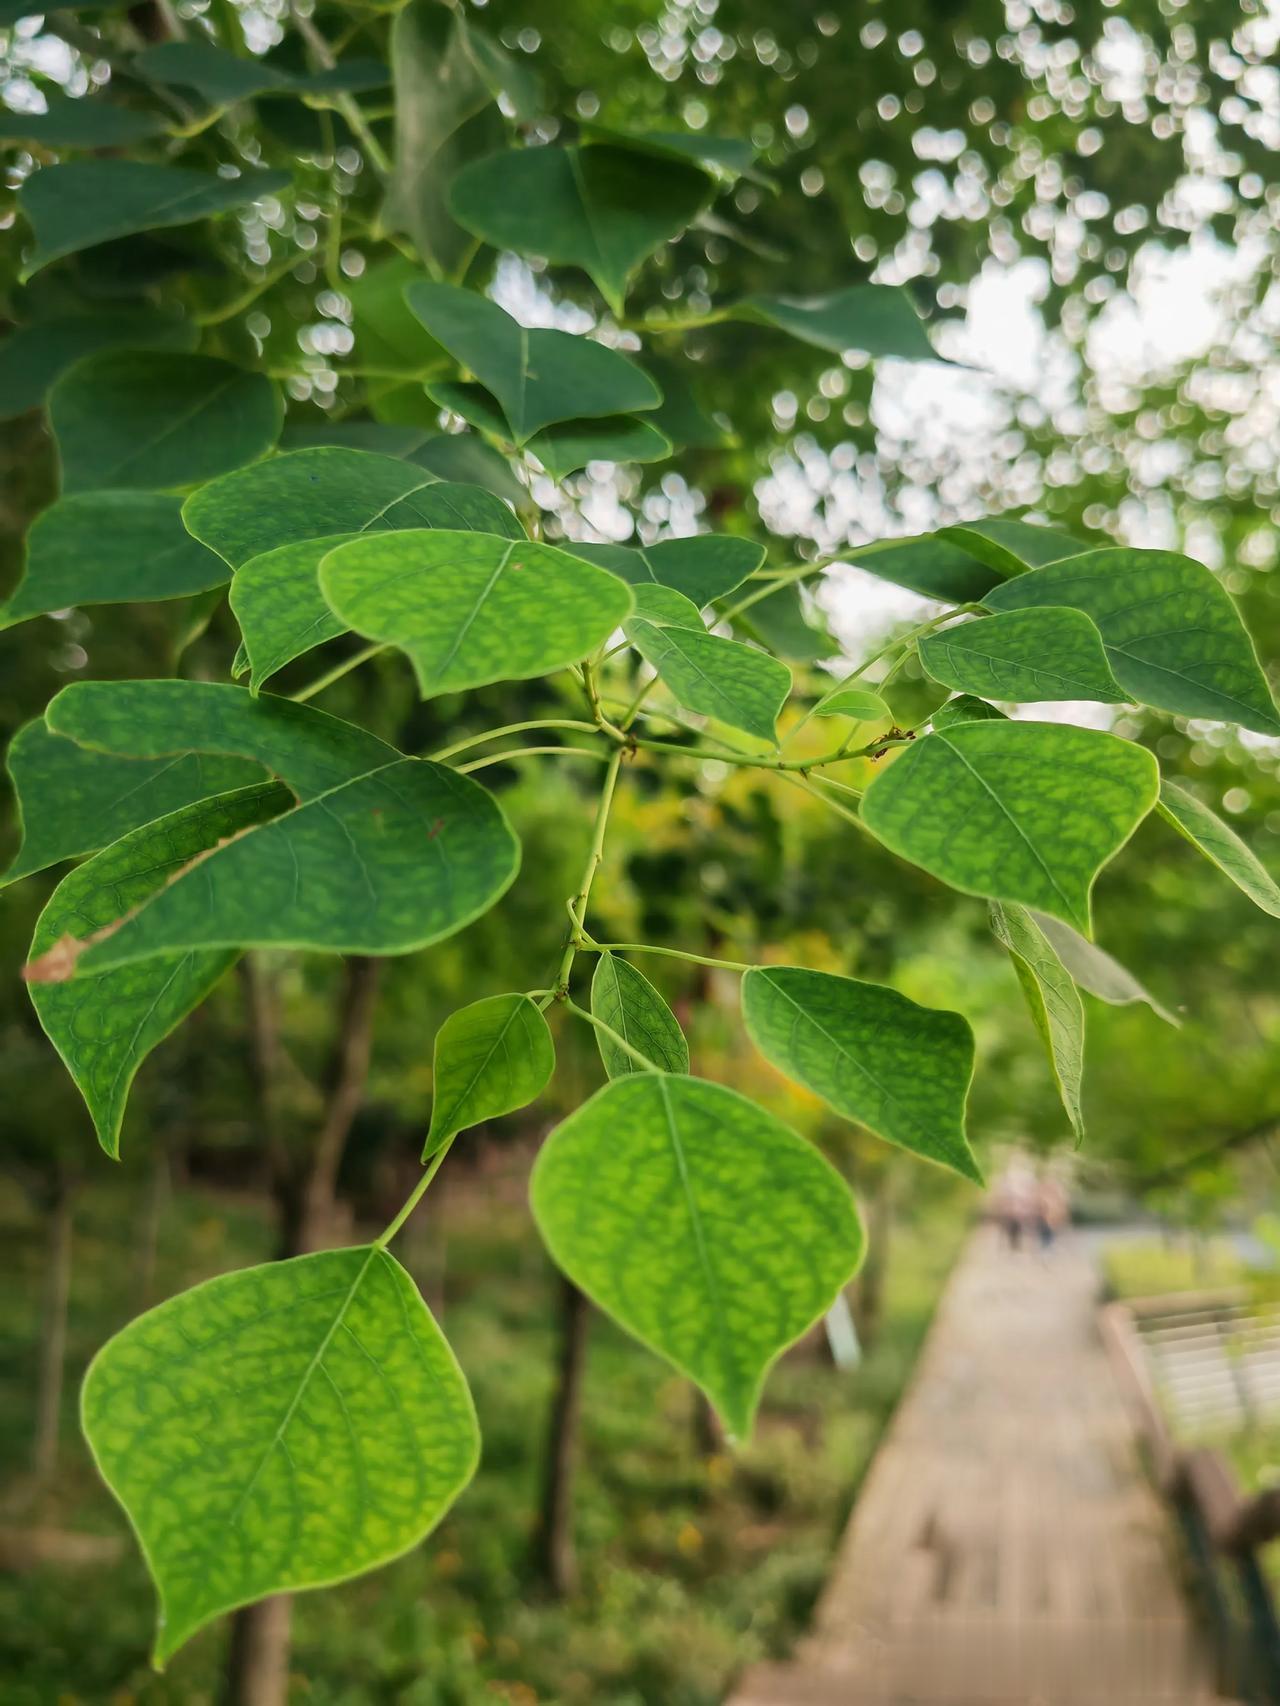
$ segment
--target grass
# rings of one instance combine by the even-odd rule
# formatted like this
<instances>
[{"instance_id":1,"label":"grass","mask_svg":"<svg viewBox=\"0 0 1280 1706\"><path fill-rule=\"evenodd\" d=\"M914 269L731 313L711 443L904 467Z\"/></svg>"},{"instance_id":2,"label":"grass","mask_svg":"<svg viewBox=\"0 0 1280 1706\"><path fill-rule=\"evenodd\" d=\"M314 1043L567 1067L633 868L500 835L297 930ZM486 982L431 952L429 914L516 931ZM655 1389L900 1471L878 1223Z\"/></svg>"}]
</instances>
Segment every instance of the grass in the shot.
<instances>
[{"instance_id":1,"label":"grass","mask_svg":"<svg viewBox=\"0 0 1280 1706\"><path fill-rule=\"evenodd\" d=\"M1207 1238L1181 1239L1174 1241L1151 1239L1107 1244L1101 1261L1109 1293L1120 1300L1183 1292L1208 1291L1247 1285L1254 1274L1228 1240Z\"/></svg>"},{"instance_id":2,"label":"grass","mask_svg":"<svg viewBox=\"0 0 1280 1706\"><path fill-rule=\"evenodd\" d=\"M964 1199L933 1179L895 1236L880 1336L858 1372L843 1375L801 1348L773 1372L754 1442L735 1459L696 1450L691 1388L601 1318L593 1319L576 1508L581 1590L563 1605L541 1593L528 1564L555 1348L554 1284L514 1177L450 1196L445 1327L472 1382L484 1436L484 1460L474 1485L423 1548L368 1578L296 1601L293 1700L317 1706L713 1706L745 1663L786 1652L807 1621L856 1489L903 1384L964 1233ZM6 1706L202 1706L215 1700L226 1629L203 1631L159 1678L147 1668L153 1601L132 1544L110 1568L41 1568L0 1577L0 1662ZM124 1534L124 1522L96 1478L75 1429L75 1390L91 1352L139 1307L133 1225L137 1193L99 1186L79 1206L61 1469L57 1489L20 1517L83 1532ZM39 1222L21 1196L0 1197L0 1253L10 1305L0 1334L0 1438L8 1464L22 1464L29 1451L42 1244ZM170 1203L158 1258L158 1296L263 1255L268 1226L255 1204L183 1191Z\"/></svg>"}]
</instances>

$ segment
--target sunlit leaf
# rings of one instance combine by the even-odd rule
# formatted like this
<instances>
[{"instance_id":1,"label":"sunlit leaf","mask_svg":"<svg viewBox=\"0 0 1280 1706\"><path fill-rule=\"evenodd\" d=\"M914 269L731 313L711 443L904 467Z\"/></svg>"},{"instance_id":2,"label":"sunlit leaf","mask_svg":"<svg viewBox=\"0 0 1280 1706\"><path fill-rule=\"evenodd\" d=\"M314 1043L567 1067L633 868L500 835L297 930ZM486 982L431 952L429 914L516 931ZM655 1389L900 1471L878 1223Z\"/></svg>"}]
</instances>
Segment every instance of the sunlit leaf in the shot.
<instances>
[{"instance_id":1,"label":"sunlit leaf","mask_svg":"<svg viewBox=\"0 0 1280 1706\"><path fill-rule=\"evenodd\" d=\"M696 630L670 618L637 614L625 623L626 636L659 675L679 704L771 743L776 742L776 719L791 689L791 672L784 664L760 650L707 632L700 624Z\"/></svg>"},{"instance_id":2,"label":"sunlit leaf","mask_svg":"<svg viewBox=\"0 0 1280 1706\"><path fill-rule=\"evenodd\" d=\"M933 730L937 732L963 722L1008 720L1006 714L992 705L969 695L960 695L948 701L932 714L931 723Z\"/></svg>"},{"instance_id":3,"label":"sunlit leaf","mask_svg":"<svg viewBox=\"0 0 1280 1706\"><path fill-rule=\"evenodd\" d=\"M267 1595L346 1579L417 1547L473 1476L480 1436L465 1379L412 1279L386 1251L376 1245L324 1252L223 1275L178 1295L129 1324L98 1353L86 1376L82 1400L83 1427L98 1468L138 1531L161 1601L154 1659L161 1665L198 1629L223 1612Z\"/></svg>"},{"instance_id":4,"label":"sunlit leaf","mask_svg":"<svg viewBox=\"0 0 1280 1706\"><path fill-rule=\"evenodd\" d=\"M236 958L236 950L212 949L154 958L95 976L29 986L39 1020L84 1098L104 1150L118 1156L120 1128L131 1084L142 1061L205 996ZM200 853L250 826L278 815L293 804L293 796L279 783L267 782L191 805L123 836L65 877L38 918L30 955L36 960L65 935L79 936L112 922L126 908L143 902Z\"/></svg>"},{"instance_id":5,"label":"sunlit leaf","mask_svg":"<svg viewBox=\"0 0 1280 1706\"><path fill-rule=\"evenodd\" d=\"M256 171L229 178L183 168L115 159L79 161L46 167L27 178L18 196L37 239L37 248L26 264L25 278L57 258L122 236L180 225L240 207L287 187L290 175L279 171Z\"/></svg>"},{"instance_id":6,"label":"sunlit leaf","mask_svg":"<svg viewBox=\"0 0 1280 1706\"><path fill-rule=\"evenodd\" d=\"M67 369L84 357L114 346L138 350L191 350L197 341L198 328L190 321L148 310L119 309L90 314L56 316L17 327L0 344L0 419L10 418L41 405L54 381Z\"/></svg>"},{"instance_id":7,"label":"sunlit leaf","mask_svg":"<svg viewBox=\"0 0 1280 1706\"><path fill-rule=\"evenodd\" d=\"M493 303L475 293L449 285L420 281L407 287L406 301L433 337L495 397L518 445L527 442L541 429L560 422L642 412L656 406L662 398L654 382L622 354L595 341L556 330L527 329Z\"/></svg>"},{"instance_id":8,"label":"sunlit leaf","mask_svg":"<svg viewBox=\"0 0 1280 1706\"><path fill-rule=\"evenodd\" d=\"M1252 850L1234 830L1191 793L1166 779L1162 782L1158 807L1161 816L1171 823L1263 911L1280 918L1280 888Z\"/></svg>"},{"instance_id":9,"label":"sunlit leaf","mask_svg":"<svg viewBox=\"0 0 1280 1706\"><path fill-rule=\"evenodd\" d=\"M1045 1046L1062 1103L1077 1139L1085 1135L1081 1099L1085 1036L1085 1016L1076 985L1032 913L1020 906L993 902L990 911L992 932L1007 950L1033 1020Z\"/></svg>"},{"instance_id":10,"label":"sunlit leaf","mask_svg":"<svg viewBox=\"0 0 1280 1706\"><path fill-rule=\"evenodd\" d=\"M591 986L591 1012L656 1067L671 1073L688 1073L689 1051L678 1020L655 987L630 963L606 952L599 957ZM646 1070L640 1063L605 1032L597 1029L596 1040L606 1073L611 1079Z\"/></svg>"},{"instance_id":11,"label":"sunlit leaf","mask_svg":"<svg viewBox=\"0 0 1280 1706\"><path fill-rule=\"evenodd\" d=\"M462 225L496 247L541 256L557 264L578 266L591 277L614 310L621 311L630 277L648 256L683 230L710 199L714 186L702 170L667 153L640 160L628 149L603 144L586 147L547 146L499 152L464 167L451 182L448 206Z\"/></svg>"},{"instance_id":12,"label":"sunlit leaf","mask_svg":"<svg viewBox=\"0 0 1280 1706\"><path fill-rule=\"evenodd\" d=\"M321 563L320 582L324 596L338 617L360 634L399 646L412 660L424 697L492 682L537 677L580 660L604 642L628 613L632 597L618 578L546 545L447 530L415 531L367 536L336 547Z\"/></svg>"},{"instance_id":13,"label":"sunlit leaf","mask_svg":"<svg viewBox=\"0 0 1280 1706\"><path fill-rule=\"evenodd\" d=\"M545 1018L533 1000L524 994L503 994L477 1001L449 1015L435 1035L432 1118L423 1154L424 1161L456 1132L528 1105L543 1091L555 1068L554 1045Z\"/></svg>"},{"instance_id":14,"label":"sunlit leaf","mask_svg":"<svg viewBox=\"0 0 1280 1706\"><path fill-rule=\"evenodd\" d=\"M1120 849L1155 802L1159 779L1154 759L1145 749L1106 733L1063 725L1004 720L955 724L902 750L871 783L860 806L864 823L887 847L963 892L1034 906L1090 933L1090 890L1098 871Z\"/></svg>"},{"instance_id":15,"label":"sunlit leaf","mask_svg":"<svg viewBox=\"0 0 1280 1706\"><path fill-rule=\"evenodd\" d=\"M212 357L188 354L106 351L77 364L56 381L49 398L50 419L62 466L64 492L118 488L157 490L181 487L211 478L266 453L279 435L283 412L279 395L269 378Z\"/></svg>"},{"instance_id":16,"label":"sunlit leaf","mask_svg":"<svg viewBox=\"0 0 1280 1706\"><path fill-rule=\"evenodd\" d=\"M1070 608L1036 607L956 624L921 638L918 647L921 663L932 678L959 692L1006 701L1098 700L1104 702L1120 702L1126 697L1111 673L1099 630L1084 613Z\"/></svg>"},{"instance_id":17,"label":"sunlit leaf","mask_svg":"<svg viewBox=\"0 0 1280 1706\"><path fill-rule=\"evenodd\" d=\"M595 1304L702 1387L736 1440L749 1434L766 1371L781 1351L824 1313L858 1265L864 1240L849 1189L816 1150L772 1116L728 1088L686 1076L641 1073L615 1079L552 1132L539 1153L531 1179L531 1201L537 1225L555 1261Z\"/></svg>"},{"instance_id":18,"label":"sunlit leaf","mask_svg":"<svg viewBox=\"0 0 1280 1706\"><path fill-rule=\"evenodd\" d=\"M742 986L743 1016L750 1038L775 1067L828 1102L841 1115L909 1151L949 1167L972 1181L982 1180L965 1132L965 1105L973 1068L974 1039L968 1023L959 1014L923 1007L888 987L796 967L766 966L745 973Z\"/></svg>"},{"instance_id":19,"label":"sunlit leaf","mask_svg":"<svg viewBox=\"0 0 1280 1706\"><path fill-rule=\"evenodd\" d=\"M226 564L183 529L180 500L171 494L134 491L106 491L79 494L60 499L38 517L28 533L25 571L8 602L0 606L0 628L42 613L76 606L178 598L221 585L227 578Z\"/></svg>"},{"instance_id":20,"label":"sunlit leaf","mask_svg":"<svg viewBox=\"0 0 1280 1706\"><path fill-rule=\"evenodd\" d=\"M1092 551L1022 574L985 594L983 602L996 611L1063 604L1086 612L1100 629L1114 676L1129 695L1145 704L1187 716L1225 720L1265 734L1280 735L1280 721L1250 639L1230 597L1207 567L1171 552L1118 547Z\"/></svg>"},{"instance_id":21,"label":"sunlit leaf","mask_svg":"<svg viewBox=\"0 0 1280 1706\"><path fill-rule=\"evenodd\" d=\"M838 688L821 699L814 708L814 716L844 716L867 722L883 720L891 715L889 708L879 695L865 688L849 686Z\"/></svg>"}]
</instances>

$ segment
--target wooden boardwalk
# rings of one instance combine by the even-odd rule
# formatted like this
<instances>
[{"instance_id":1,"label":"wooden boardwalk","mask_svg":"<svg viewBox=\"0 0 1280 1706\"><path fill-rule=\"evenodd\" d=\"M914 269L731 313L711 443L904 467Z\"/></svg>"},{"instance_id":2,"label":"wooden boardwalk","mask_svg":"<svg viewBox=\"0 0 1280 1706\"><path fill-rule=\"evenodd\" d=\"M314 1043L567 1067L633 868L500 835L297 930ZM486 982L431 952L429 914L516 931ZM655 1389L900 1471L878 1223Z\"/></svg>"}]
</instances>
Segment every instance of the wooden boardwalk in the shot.
<instances>
[{"instance_id":1,"label":"wooden boardwalk","mask_svg":"<svg viewBox=\"0 0 1280 1706\"><path fill-rule=\"evenodd\" d=\"M1066 1244L1048 1258L1006 1252L991 1229L975 1232L949 1285L909 1390L868 1475L810 1634L790 1664L757 1667L744 1677L729 1706L1102 1706L1206 1706L1215 1701L1205 1652L1178 1583L1176 1551L1165 1516L1142 1474L1128 1423L1094 1324L1095 1270L1080 1251Z\"/></svg>"}]
</instances>

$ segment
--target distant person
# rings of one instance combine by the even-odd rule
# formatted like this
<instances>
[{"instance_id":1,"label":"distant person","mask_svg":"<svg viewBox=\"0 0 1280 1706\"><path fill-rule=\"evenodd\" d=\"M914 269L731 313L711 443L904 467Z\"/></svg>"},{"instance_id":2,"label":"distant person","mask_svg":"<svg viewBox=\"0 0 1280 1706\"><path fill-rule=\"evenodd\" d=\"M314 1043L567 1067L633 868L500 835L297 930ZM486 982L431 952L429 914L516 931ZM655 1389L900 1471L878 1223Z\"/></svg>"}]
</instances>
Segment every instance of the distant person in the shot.
<instances>
[{"instance_id":1,"label":"distant person","mask_svg":"<svg viewBox=\"0 0 1280 1706\"><path fill-rule=\"evenodd\" d=\"M1011 1251L1019 1251L1038 1214L1038 1193L1035 1175L1025 1161L1016 1158L1006 1168L997 1185L995 1203L997 1216L1004 1232L1007 1245Z\"/></svg>"},{"instance_id":2,"label":"distant person","mask_svg":"<svg viewBox=\"0 0 1280 1706\"><path fill-rule=\"evenodd\" d=\"M1040 1249L1046 1255L1051 1251L1057 1239L1070 1222L1070 1202L1065 1184L1057 1172L1046 1172L1039 1181L1037 1190L1036 1223Z\"/></svg>"}]
</instances>

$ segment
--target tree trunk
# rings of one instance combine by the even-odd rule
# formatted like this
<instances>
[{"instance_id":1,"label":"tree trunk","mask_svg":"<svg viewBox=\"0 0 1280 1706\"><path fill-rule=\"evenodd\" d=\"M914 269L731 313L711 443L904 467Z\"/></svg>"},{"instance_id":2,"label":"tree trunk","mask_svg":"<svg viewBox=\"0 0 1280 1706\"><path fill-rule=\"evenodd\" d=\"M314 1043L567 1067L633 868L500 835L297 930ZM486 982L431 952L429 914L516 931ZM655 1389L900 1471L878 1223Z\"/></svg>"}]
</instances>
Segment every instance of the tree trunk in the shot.
<instances>
[{"instance_id":1,"label":"tree trunk","mask_svg":"<svg viewBox=\"0 0 1280 1706\"><path fill-rule=\"evenodd\" d=\"M64 1383L68 1311L72 1270L72 1208L75 1188L67 1175L60 1172L50 1215L43 1304L33 1461L36 1482L42 1486L52 1480L57 1467L62 1399Z\"/></svg>"},{"instance_id":2,"label":"tree trunk","mask_svg":"<svg viewBox=\"0 0 1280 1706\"><path fill-rule=\"evenodd\" d=\"M346 960L343 1000L325 1077L323 1122L303 1170L296 1166L281 1128L276 1091L283 1059L274 991L247 955L243 974L250 1030L250 1054L262 1137L267 1150L279 1220L277 1255L282 1259L326 1249L334 1217L337 1178L347 1141L362 1100L370 1058L380 962L366 956L351 956ZM234 1612L223 1689L223 1706L285 1706L288 1689L291 1598L279 1594Z\"/></svg>"},{"instance_id":3,"label":"tree trunk","mask_svg":"<svg viewBox=\"0 0 1280 1706\"><path fill-rule=\"evenodd\" d=\"M574 1593L578 1580L573 1533L573 1488L577 1455L583 1378L589 1327L589 1306L584 1295L566 1278L562 1278L560 1294L561 1340L556 1387L549 1424L540 1515L535 1544L535 1563L544 1581L559 1598Z\"/></svg>"}]
</instances>

